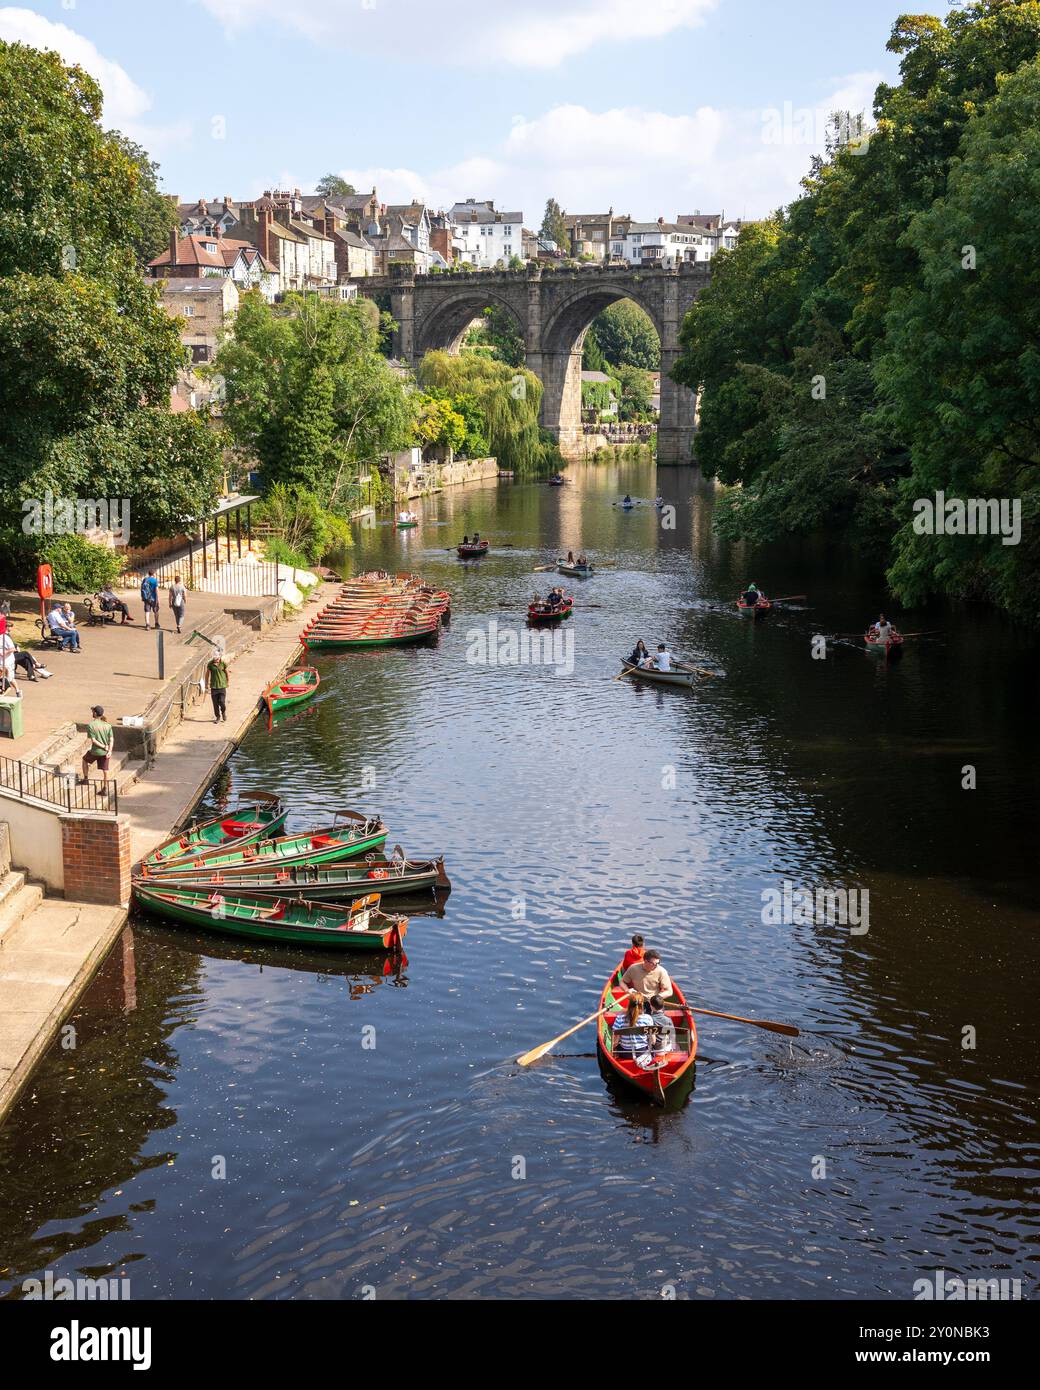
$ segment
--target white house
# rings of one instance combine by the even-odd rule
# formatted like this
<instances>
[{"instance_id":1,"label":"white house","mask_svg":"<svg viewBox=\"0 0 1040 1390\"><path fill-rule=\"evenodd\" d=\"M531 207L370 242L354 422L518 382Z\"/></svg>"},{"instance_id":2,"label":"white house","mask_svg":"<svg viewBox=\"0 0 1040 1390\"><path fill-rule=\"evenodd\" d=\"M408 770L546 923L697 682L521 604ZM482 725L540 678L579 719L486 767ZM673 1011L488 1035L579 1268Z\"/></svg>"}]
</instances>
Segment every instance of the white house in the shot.
<instances>
[{"instance_id":1,"label":"white house","mask_svg":"<svg viewBox=\"0 0 1040 1390\"><path fill-rule=\"evenodd\" d=\"M696 227L665 223L662 217L655 223L630 222L624 237L614 236L611 242L611 258L623 260L631 265L673 268L684 262L710 261L712 250L710 238Z\"/></svg>"},{"instance_id":2,"label":"white house","mask_svg":"<svg viewBox=\"0 0 1040 1390\"><path fill-rule=\"evenodd\" d=\"M492 268L501 263L507 267L513 257L521 257L523 253L523 215L522 211L504 212L496 210L492 201L469 198L463 202L457 202L450 210L448 217L455 223L458 241L461 245L460 259L480 268Z\"/></svg>"}]
</instances>

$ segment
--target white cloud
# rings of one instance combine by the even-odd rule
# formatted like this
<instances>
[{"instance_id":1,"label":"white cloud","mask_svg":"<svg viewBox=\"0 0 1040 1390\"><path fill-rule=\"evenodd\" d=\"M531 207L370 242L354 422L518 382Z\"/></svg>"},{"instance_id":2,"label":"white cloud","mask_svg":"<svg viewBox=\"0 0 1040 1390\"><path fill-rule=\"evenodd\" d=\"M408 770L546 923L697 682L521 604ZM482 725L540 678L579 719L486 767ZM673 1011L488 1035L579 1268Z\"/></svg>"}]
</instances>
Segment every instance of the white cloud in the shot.
<instances>
[{"instance_id":1,"label":"white cloud","mask_svg":"<svg viewBox=\"0 0 1040 1390\"><path fill-rule=\"evenodd\" d=\"M465 0L288 0L200 0L232 35L250 26L270 23L295 30L316 43L338 43L356 53L391 54L407 60L425 60L472 65L493 61L524 67L553 68L569 57L601 44L613 42L631 44L637 38L653 39L698 25L719 0L638 0L638 27L633 31L633 0L527 0L519 10L498 0L478 12Z\"/></svg>"},{"instance_id":2,"label":"white cloud","mask_svg":"<svg viewBox=\"0 0 1040 1390\"><path fill-rule=\"evenodd\" d=\"M98 81L104 95L104 120L106 125L125 129L151 109L151 99L130 77L122 67L102 56L93 43L63 24L55 23L28 9L4 6L0 11L0 39L57 52L66 63L79 65Z\"/></svg>"},{"instance_id":3,"label":"white cloud","mask_svg":"<svg viewBox=\"0 0 1040 1390\"><path fill-rule=\"evenodd\" d=\"M496 145L460 161L428 169L369 166L337 171L359 189L375 188L384 202L405 202L416 196L439 208L468 197L489 198L510 211L522 210L527 226L539 226L546 199L552 195L570 211L605 211L608 207L641 220L673 219L680 213L724 210L732 216L763 216L796 196L813 154L823 151L826 124L833 110L869 111L879 73L861 73L833 79L824 98L773 110L703 106L680 115L626 106L597 112L576 104L560 105L533 119L516 117Z\"/></svg>"}]
</instances>

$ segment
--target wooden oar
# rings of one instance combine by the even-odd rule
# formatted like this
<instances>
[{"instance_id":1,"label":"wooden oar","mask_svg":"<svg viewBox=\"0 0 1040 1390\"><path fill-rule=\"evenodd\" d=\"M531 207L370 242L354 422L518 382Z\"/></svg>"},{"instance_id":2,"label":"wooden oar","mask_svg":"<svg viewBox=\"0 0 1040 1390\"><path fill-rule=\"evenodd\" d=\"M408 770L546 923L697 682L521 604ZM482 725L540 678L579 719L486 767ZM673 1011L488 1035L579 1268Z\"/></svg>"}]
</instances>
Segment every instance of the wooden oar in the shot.
<instances>
[{"instance_id":1,"label":"wooden oar","mask_svg":"<svg viewBox=\"0 0 1040 1390\"><path fill-rule=\"evenodd\" d=\"M529 1065L543 1056L557 1044L588 1024L607 1013L616 1011L617 1004L621 1001L615 997L615 1003L606 1009L600 1010L583 1019L563 1033L525 1053L516 1059L518 1064L522 1066ZM623 991L626 996L628 991Z\"/></svg>"},{"instance_id":2,"label":"wooden oar","mask_svg":"<svg viewBox=\"0 0 1040 1390\"><path fill-rule=\"evenodd\" d=\"M686 1006L691 1012L698 1013L744 1023L789 1036L800 1036L800 1030L795 1026L769 1020L759 1020L696 1007L687 1004Z\"/></svg>"},{"instance_id":3,"label":"wooden oar","mask_svg":"<svg viewBox=\"0 0 1040 1390\"><path fill-rule=\"evenodd\" d=\"M942 635L945 630L929 630L929 631L910 633L906 633L900 634L904 638L921 637L929 635Z\"/></svg>"},{"instance_id":4,"label":"wooden oar","mask_svg":"<svg viewBox=\"0 0 1040 1390\"><path fill-rule=\"evenodd\" d=\"M771 602L776 603L792 601L802 601L807 600L807 595L801 595L784 596L772 599Z\"/></svg>"}]
</instances>

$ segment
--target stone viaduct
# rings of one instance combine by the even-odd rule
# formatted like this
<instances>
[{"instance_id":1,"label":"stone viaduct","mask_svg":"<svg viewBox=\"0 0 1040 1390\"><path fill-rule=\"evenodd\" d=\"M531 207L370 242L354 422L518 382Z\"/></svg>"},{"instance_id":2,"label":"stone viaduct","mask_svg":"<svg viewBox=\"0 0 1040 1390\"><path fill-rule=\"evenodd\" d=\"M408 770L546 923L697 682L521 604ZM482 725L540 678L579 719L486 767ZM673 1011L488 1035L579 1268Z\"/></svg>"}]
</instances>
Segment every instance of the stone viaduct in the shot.
<instances>
[{"instance_id":1,"label":"stone viaduct","mask_svg":"<svg viewBox=\"0 0 1040 1390\"><path fill-rule=\"evenodd\" d=\"M681 321L710 277L708 265L684 264L676 269L642 269L625 266L588 266L571 270L547 270L532 264L523 270L496 272L452 272L416 276L411 266L394 267L390 277L370 277L359 283L359 292L388 304L396 326L393 347L395 356L415 367L428 350L458 351L467 326L489 305L500 305L511 314L526 344L526 365L544 384L541 424L553 432L565 457L580 457L583 451L580 372L584 337L591 322L609 303L628 298L647 311L661 339L661 403L657 450L659 464L690 463L696 402L694 393L672 381L669 374L678 356Z\"/></svg>"}]
</instances>

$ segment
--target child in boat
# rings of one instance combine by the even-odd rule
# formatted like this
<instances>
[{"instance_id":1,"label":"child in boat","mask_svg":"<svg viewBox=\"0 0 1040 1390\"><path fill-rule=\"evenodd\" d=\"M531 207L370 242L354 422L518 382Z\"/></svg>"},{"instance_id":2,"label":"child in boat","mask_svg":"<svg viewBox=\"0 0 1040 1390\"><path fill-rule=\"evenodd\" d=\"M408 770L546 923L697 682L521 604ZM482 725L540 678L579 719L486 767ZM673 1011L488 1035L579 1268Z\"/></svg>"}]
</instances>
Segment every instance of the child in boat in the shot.
<instances>
[{"instance_id":1,"label":"child in boat","mask_svg":"<svg viewBox=\"0 0 1040 1390\"><path fill-rule=\"evenodd\" d=\"M630 949L626 951L621 967L622 973L632 964L643 959L644 949L644 940L643 936L639 934L634 934L631 939L631 945Z\"/></svg>"},{"instance_id":2,"label":"child in boat","mask_svg":"<svg viewBox=\"0 0 1040 1390\"><path fill-rule=\"evenodd\" d=\"M673 1021L664 1010L664 1001L660 995L655 995L650 1002L650 1015L655 1026L652 1042L652 1049L656 1055L677 1051L675 1026Z\"/></svg>"},{"instance_id":3,"label":"child in boat","mask_svg":"<svg viewBox=\"0 0 1040 1390\"><path fill-rule=\"evenodd\" d=\"M615 1018L612 1029L615 1034L615 1053L637 1057L651 1053L650 1037L653 1021L646 1009L646 1002L637 991L630 994L626 1010ZM630 1029L644 1029L643 1033L622 1031Z\"/></svg>"}]
</instances>

